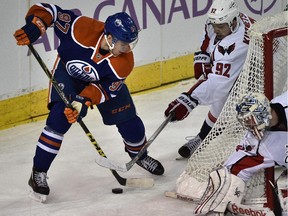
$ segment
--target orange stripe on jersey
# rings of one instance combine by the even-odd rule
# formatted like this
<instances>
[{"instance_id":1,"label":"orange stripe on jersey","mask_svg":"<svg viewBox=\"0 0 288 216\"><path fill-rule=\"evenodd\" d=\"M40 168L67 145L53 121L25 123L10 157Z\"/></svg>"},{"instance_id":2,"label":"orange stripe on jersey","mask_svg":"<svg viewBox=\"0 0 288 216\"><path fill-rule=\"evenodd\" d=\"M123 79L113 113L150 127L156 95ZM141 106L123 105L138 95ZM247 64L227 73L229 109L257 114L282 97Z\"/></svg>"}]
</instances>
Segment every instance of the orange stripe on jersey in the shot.
<instances>
[{"instance_id":1,"label":"orange stripe on jersey","mask_svg":"<svg viewBox=\"0 0 288 216\"><path fill-rule=\"evenodd\" d=\"M105 91L100 87L102 86L97 85L97 87L91 84L84 88L80 94L82 96L91 99L92 103L93 106L105 101L100 101L104 99L107 100L108 100L108 96L106 94L105 96Z\"/></svg>"},{"instance_id":2,"label":"orange stripe on jersey","mask_svg":"<svg viewBox=\"0 0 288 216\"><path fill-rule=\"evenodd\" d=\"M100 21L88 17L82 16L74 23L73 30L74 37L77 41L77 42L86 47L95 47L98 41L104 30L104 23Z\"/></svg>"},{"instance_id":3,"label":"orange stripe on jersey","mask_svg":"<svg viewBox=\"0 0 288 216\"><path fill-rule=\"evenodd\" d=\"M49 12L44 8L37 5L33 5L29 10L27 13L26 17L27 17L31 15L37 16L37 17L41 18L42 21L44 21L48 28L52 23L53 22L53 18Z\"/></svg>"},{"instance_id":4,"label":"orange stripe on jersey","mask_svg":"<svg viewBox=\"0 0 288 216\"><path fill-rule=\"evenodd\" d=\"M39 139L50 145L60 148L61 144L62 143L55 142L51 140L46 138L47 137L42 136L41 135Z\"/></svg>"},{"instance_id":5,"label":"orange stripe on jersey","mask_svg":"<svg viewBox=\"0 0 288 216\"><path fill-rule=\"evenodd\" d=\"M132 52L128 52L130 53L123 53L116 57L112 57L110 58L110 62L114 70L117 74L118 77L122 79L126 78L132 71L132 70L134 66L134 57Z\"/></svg>"},{"instance_id":6,"label":"orange stripe on jersey","mask_svg":"<svg viewBox=\"0 0 288 216\"><path fill-rule=\"evenodd\" d=\"M142 149L143 145L142 145L139 147L134 147L128 146L126 143L125 146L128 150L133 151L140 151Z\"/></svg>"}]
</instances>

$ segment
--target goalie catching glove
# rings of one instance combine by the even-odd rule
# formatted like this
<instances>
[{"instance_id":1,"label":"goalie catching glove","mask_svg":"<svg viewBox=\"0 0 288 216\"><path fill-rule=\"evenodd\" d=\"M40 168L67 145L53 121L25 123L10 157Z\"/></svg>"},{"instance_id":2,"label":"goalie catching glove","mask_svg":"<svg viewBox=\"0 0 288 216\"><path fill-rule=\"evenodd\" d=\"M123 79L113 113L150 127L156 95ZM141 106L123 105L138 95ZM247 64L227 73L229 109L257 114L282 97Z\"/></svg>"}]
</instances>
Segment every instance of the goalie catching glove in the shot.
<instances>
[{"instance_id":1,"label":"goalie catching glove","mask_svg":"<svg viewBox=\"0 0 288 216\"><path fill-rule=\"evenodd\" d=\"M164 114L167 118L168 117L170 113L174 113L174 115L172 119L171 118L171 122L180 121L186 118L194 108L198 105L198 101L190 96L187 92L183 93L176 99L169 104L167 109L166 109Z\"/></svg>"},{"instance_id":2,"label":"goalie catching glove","mask_svg":"<svg viewBox=\"0 0 288 216\"><path fill-rule=\"evenodd\" d=\"M76 95L71 97L71 104L74 109L67 107L65 108L64 113L67 119L70 124L74 123L79 120L86 116L88 108L91 104L92 104L90 99L79 95Z\"/></svg>"},{"instance_id":3,"label":"goalie catching glove","mask_svg":"<svg viewBox=\"0 0 288 216\"><path fill-rule=\"evenodd\" d=\"M31 44L37 40L40 36L44 34L47 28L46 24L39 18L33 15L26 17L26 25L25 25L20 29L17 30L14 34L14 36L17 41L17 45L27 45Z\"/></svg>"}]
</instances>

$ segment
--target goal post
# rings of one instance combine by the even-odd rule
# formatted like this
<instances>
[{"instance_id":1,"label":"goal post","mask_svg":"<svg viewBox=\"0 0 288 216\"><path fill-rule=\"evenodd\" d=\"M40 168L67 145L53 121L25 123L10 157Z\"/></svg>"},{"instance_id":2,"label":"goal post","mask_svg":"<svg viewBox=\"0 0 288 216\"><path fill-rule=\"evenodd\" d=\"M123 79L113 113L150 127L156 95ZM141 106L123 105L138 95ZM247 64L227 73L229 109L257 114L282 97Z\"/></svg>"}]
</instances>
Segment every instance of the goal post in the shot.
<instances>
[{"instance_id":1,"label":"goal post","mask_svg":"<svg viewBox=\"0 0 288 216\"><path fill-rule=\"evenodd\" d=\"M194 185L205 185L208 179L209 173L214 169L223 165L227 158L234 152L237 145L243 138L246 131L236 119L236 104L242 96L251 92L265 93L269 100L287 90L287 36L288 12L285 11L278 14L264 18L253 24L249 33L250 39L249 47L247 55L242 71L234 85L222 110L221 113L211 131L188 161L188 163L184 171L178 179L176 183L177 189L182 188L187 188L187 192L186 196L189 196L189 190L193 191ZM242 202L257 205L266 206L273 210L273 192L269 180L274 183L274 169L270 168L265 171L260 171L251 179L246 184L245 195Z\"/></svg>"},{"instance_id":2,"label":"goal post","mask_svg":"<svg viewBox=\"0 0 288 216\"><path fill-rule=\"evenodd\" d=\"M264 67L265 79L266 77L265 84L265 94L270 101L274 96L274 92L271 90L275 89L273 83L273 64L274 60L272 55L271 54L275 48L278 48L274 46L273 47L273 42L276 38L283 37L287 36L287 27L282 27L284 28L275 29L265 34L263 34L264 49L263 54L264 52L264 63L265 61ZM285 59L281 59L284 61L285 63ZM287 48L286 51L287 53Z\"/></svg>"},{"instance_id":3,"label":"goal post","mask_svg":"<svg viewBox=\"0 0 288 216\"><path fill-rule=\"evenodd\" d=\"M264 69L265 85L264 92L267 98L270 100L275 96L277 96L277 92L275 91L277 87L274 87L274 80L273 74L274 70L274 63L275 59L272 55L268 53L273 53L273 51L278 49L276 42L277 38L282 38L282 40L287 40L287 33L287 27L283 27L281 28L272 30L266 34L263 34L264 54ZM265 193L267 201L264 205L270 209L274 210L274 203L275 199L277 199L274 195L272 185L269 183L271 182L275 185L275 172L274 167L271 167L264 170L265 186ZM285 77L284 75L282 79L286 79L286 88L287 86L287 73ZM287 55L286 57L286 72L287 70ZM286 45L286 56L287 54L287 43ZM284 65L285 63L285 59L282 59ZM278 58L276 61L280 61ZM276 75L275 78L276 80Z\"/></svg>"}]
</instances>

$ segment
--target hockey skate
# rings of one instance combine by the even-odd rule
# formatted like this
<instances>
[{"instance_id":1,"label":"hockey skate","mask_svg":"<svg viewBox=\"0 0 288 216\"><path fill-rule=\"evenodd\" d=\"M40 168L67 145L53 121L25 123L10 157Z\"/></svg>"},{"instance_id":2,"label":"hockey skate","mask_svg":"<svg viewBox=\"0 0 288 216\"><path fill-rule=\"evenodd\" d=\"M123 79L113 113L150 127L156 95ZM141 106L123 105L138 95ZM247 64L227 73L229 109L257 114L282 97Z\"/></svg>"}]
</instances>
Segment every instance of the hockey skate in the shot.
<instances>
[{"instance_id":1,"label":"hockey skate","mask_svg":"<svg viewBox=\"0 0 288 216\"><path fill-rule=\"evenodd\" d=\"M181 156L185 158L189 158L196 150L200 145L202 141L202 140L199 136L198 134L197 136L192 139L188 140L188 142L183 145L183 146L179 148L178 152Z\"/></svg>"},{"instance_id":2,"label":"hockey skate","mask_svg":"<svg viewBox=\"0 0 288 216\"><path fill-rule=\"evenodd\" d=\"M30 194L30 197L35 200L39 202L45 202L48 194L49 194L50 190L47 181L47 174L44 172L38 172L33 168L30 178L28 182L29 186L33 189L32 190Z\"/></svg>"},{"instance_id":3,"label":"hockey skate","mask_svg":"<svg viewBox=\"0 0 288 216\"><path fill-rule=\"evenodd\" d=\"M147 155L144 159L140 160L139 160L136 162L139 166L143 168L152 174L157 175L162 175L164 172L164 168L161 163L157 160Z\"/></svg>"}]
</instances>

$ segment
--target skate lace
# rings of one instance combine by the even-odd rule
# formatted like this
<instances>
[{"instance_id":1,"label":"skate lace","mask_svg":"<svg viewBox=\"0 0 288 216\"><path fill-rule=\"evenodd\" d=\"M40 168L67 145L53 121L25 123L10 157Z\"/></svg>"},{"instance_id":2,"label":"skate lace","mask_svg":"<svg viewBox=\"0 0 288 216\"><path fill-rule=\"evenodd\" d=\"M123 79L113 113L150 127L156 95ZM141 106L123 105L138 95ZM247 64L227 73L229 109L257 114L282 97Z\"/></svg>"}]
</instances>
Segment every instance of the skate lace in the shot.
<instances>
[{"instance_id":1,"label":"skate lace","mask_svg":"<svg viewBox=\"0 0 288 216\"><path fill-rule=\"evenodd\" d=\"M185 138L188 142L184 145L187 146L190 151L192 151L196 150L202 141L200 137L198 136L194 137L196 136L189 136L185 137Z\"/></svg>"},{"instance_id":2,"label":"skate lace","mask_svg":"<svg viewBox=\"0 0 288 216\"><path fill-rule=\"evenodd\" d=\"M149 170L153 172L156 168L158 166L158 162L154 159L148 156L146 158L140 161L141 164L143 168L146 168L144 169Z\"/></svg>"},{"instance_id":3,"label":"skate lace","mask_svg":"<svg viewBox=\"0 0 288 216\"><path fill-rule=\"evenodd\" d=\"M38 187L48 187L48 185L47 181L48 177L46 173L44 172L35 172L34 175L34 179Z\"/></svg>"}]
</instances>

